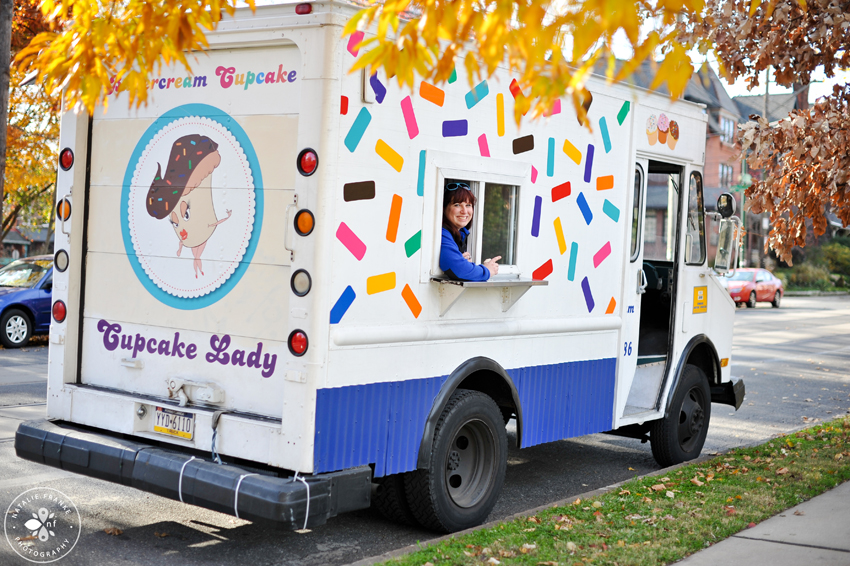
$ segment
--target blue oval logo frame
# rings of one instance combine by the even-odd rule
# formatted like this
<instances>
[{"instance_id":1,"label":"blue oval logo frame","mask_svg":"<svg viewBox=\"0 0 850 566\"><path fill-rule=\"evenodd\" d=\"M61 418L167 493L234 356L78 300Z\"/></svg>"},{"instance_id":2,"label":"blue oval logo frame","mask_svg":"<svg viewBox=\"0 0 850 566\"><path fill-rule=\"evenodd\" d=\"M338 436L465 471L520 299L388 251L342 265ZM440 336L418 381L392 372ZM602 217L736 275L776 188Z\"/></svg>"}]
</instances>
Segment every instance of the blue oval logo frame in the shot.
<instances>
[{"instance_id":1,"label":"blue oval logo frame","mask_svg":"<svg viewBox=\"0 0 850 566\"><path fill-rule=\"evenodd\" d=\"M226 296L238 283L250 264L258 243L262 227L264 198L262 176L258 160L252 144L247 134L231 116L222 110L210 105L193 103L180 106L168 111L155 120L140 138L132 154L124 176L120 205L122 234L127 257L138 279L151 295L167 306L183 310L194 310L208 307ZM229 130L242 147L248 161L254 181L255 205L254 223L251 238L241 261L231 276L219 287L210 293L201 297L190 298L176 297L160 289L150 278L144 270L136 254L131 238L127 213L133 174L143 151L156 133L170 122L181 118L194 116L208 118L220 123Z\"/></svg>"}]
</instances>

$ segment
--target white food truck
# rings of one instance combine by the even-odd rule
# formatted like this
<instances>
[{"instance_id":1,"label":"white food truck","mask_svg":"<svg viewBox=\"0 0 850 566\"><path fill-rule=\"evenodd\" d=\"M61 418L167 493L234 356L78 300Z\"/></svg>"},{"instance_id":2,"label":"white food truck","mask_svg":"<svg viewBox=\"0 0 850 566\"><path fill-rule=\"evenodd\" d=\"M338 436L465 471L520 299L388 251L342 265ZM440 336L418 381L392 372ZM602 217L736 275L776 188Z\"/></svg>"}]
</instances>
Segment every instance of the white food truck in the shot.
<instances>
[{"instance_id":1,"label":"white food truck","mask_svg":"<svg viewBox=\"0 0 850 566\"><path fill-rule=\"evenodd\" d=\"M48 385L48 420L22 423L15 438L18 456L252 520L272 520L296 530L322 524L337 513L375 505L391 518L449 532L482 523L493 508L506 473L507 422L514 418L519 448L605 431L649 441L658 464L666 466L697 457L704 443L713 402L740 407L745 388L729 376L734 305L706 258L702 180L707 117L702 106L591 78L590 129L579 124L569 103L554 106L545 118L515 125L513 107L521 92L507 70L471 86L461 64L443 86L418 80L412 91L379 74L351 73L361 35L342 37L342 28L357 8L336 1L242 9L210 36L210 50L193 60L192 74L173 66L150 80L148 105L132 110L120 90L93 117L68 111L62 116ZM449 280L439 267L444 188L448 182L466 182L477 197L469 251L476 262L502 255L500 273L484 283ZM723 196L720 270L734 257L736 220Z\"/></svg>"}]
</instances>

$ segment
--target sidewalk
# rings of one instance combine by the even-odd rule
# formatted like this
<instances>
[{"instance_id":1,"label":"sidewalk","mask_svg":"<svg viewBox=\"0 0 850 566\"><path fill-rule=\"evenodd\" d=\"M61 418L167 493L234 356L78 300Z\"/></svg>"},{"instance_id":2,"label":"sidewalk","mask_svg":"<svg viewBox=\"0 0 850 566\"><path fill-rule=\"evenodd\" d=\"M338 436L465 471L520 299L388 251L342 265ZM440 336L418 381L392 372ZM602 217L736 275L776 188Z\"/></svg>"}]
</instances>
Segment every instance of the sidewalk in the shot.
<instances>
[{"instance_id":1,"label":"sidewalk","mask_svg":"<svg viewBox=\"0 0 850 566\"><path fill-rule=\"evenodd\" d=\"M745 530L706 549L688 557L675 564L687 566L712 566L737 563L750 565L797 566L804 564L817 564L843 566L850 564L850 490L850 481L841 485L806 502L785 511L749 529Z\"/></svg>"}]
</instances>

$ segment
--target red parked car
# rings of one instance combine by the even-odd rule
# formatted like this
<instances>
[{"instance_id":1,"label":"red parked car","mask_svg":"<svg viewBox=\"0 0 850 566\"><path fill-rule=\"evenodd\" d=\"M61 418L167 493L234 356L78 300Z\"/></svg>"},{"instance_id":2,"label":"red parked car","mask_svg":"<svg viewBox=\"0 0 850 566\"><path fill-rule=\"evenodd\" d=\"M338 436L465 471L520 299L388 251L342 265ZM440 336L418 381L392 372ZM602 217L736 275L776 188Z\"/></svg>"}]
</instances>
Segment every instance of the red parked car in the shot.
<instances>
[{"instance_id":1,"label":"red parked car","mask_svg":"<svg viewBox=\"0 0 850 566\"><path fill-rule=\"evenodd\" d=\"M726 277L726 286L731 296L736 303L744 303L750 308L755 308L757 302L770 302L774 308L779 308L784 289L782 281L765 269L753 268L739 268Z\"/></svg>"}]
</instances>

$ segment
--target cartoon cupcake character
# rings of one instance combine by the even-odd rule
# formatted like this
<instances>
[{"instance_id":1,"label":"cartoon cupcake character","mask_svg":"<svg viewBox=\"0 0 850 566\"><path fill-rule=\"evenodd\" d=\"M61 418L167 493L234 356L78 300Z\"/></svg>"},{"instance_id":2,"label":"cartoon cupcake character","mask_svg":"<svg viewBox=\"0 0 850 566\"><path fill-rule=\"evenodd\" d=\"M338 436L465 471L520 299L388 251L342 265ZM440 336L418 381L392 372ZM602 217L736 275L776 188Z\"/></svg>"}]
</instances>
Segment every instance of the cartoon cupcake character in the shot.
<instances>
[{"instance_id":1,"label":"cartoon cupcake character","mask_svg":"<svg viewBox=\"0 0 850 566\"><path fill-rule=\"evenodd\" d=\"M669 119L665 114L661 113L658 118L657 124L658 132L658 140L661 144L665 144L667 140L669 128Z\"/></svg>"},{"instance_id":2,"label":"cartoon cupcake character","mask_svg":"<svg viewBox=\"0 0 850 566\"><path fill-rule=\"evenodd\" d=\"M646 124L646 131L648 139L649 145L655 145L658 140L658 131L656 121L656 116L652 113L648 118Z\"/></svg>"},{"instance_id":3,"label":"cartoon cupcake character","mask_svg":"<svg viewBox=\"0 0 850 566\"><path fill-rule=\"evenodd\" d=\"M218 145L206 136L194 134L180 137L172 146L164 176L160 164L147 195L146 204L148 214L157 219L169 218L179 242L177 253L178 258L184 246L190 248L194 258L193 265L196 279L199 271L204 276L201 258L207 242L218 225L230 218L232 211L227 209L227 217L219 221L214 210L211 186L211 175L221 162Z\"/></svg>"},{"instance_id":4,"label":"cartoon cupcake character","mask_svg":"<svg viewBox=\"0 0 850 566\"><path fill-rule=\"evenodd\" d=\"M669 134L667 142L668 146L671 150L675 149L679 138L679 129L678 125L676 121L670 121L669 126Z\"/></svg>"}]
</instances>

